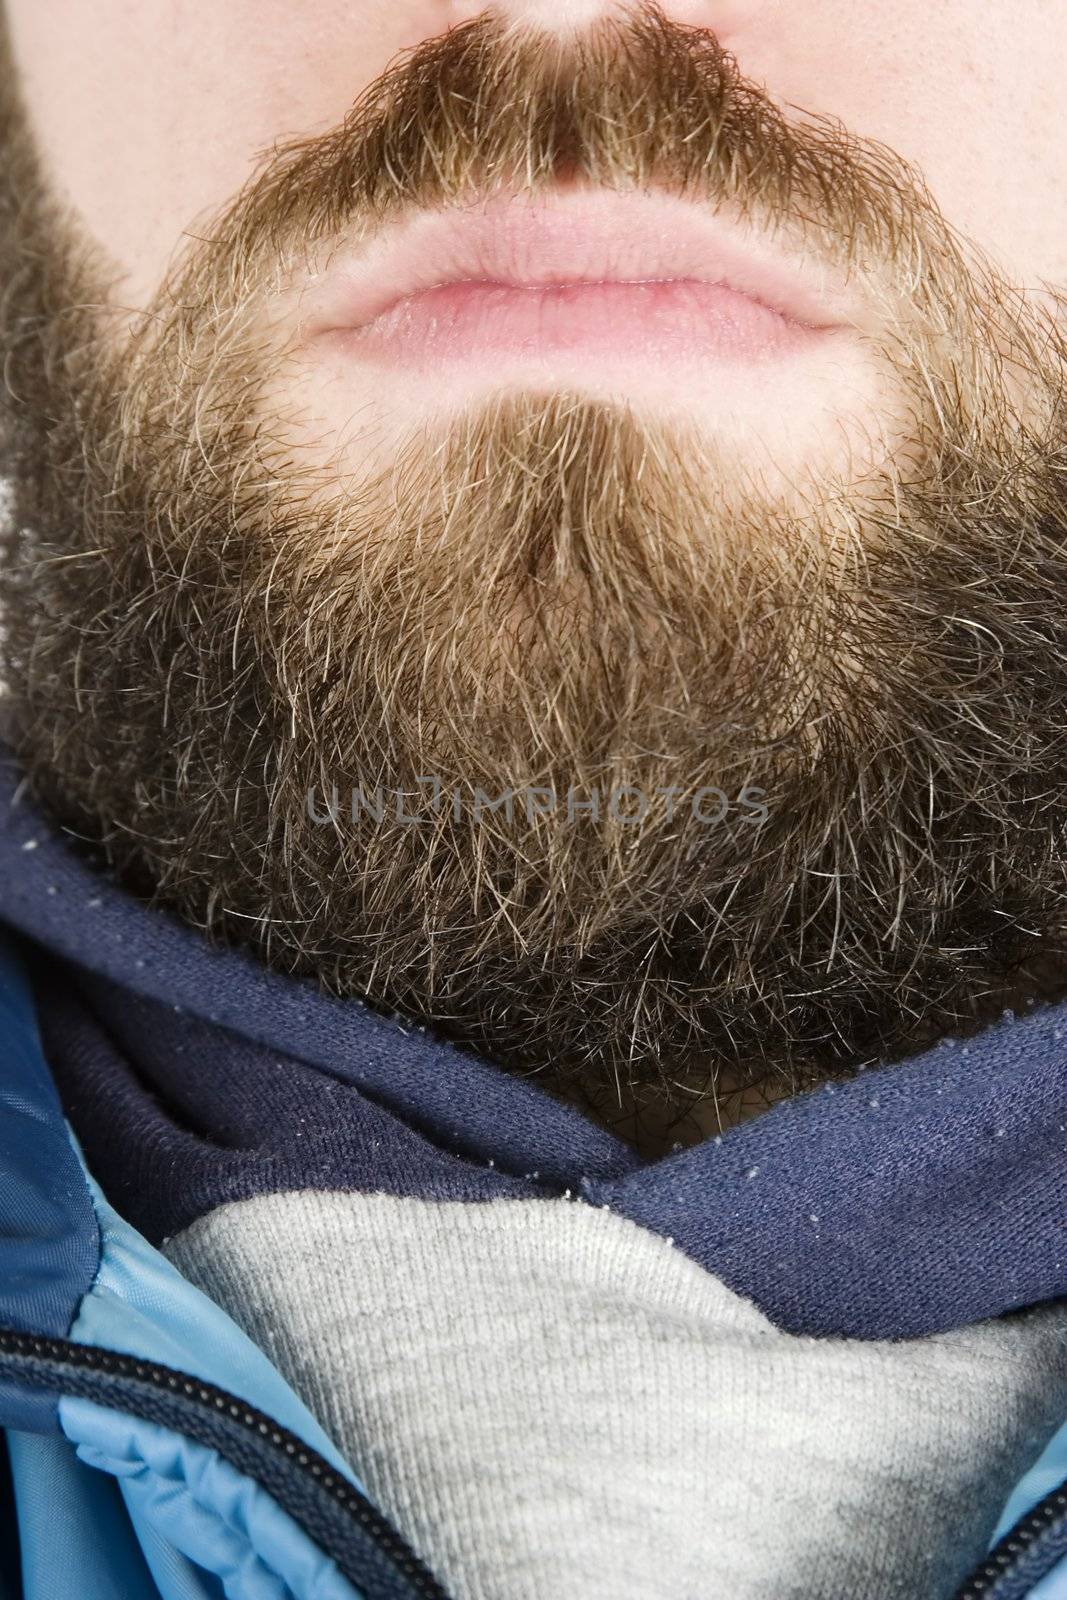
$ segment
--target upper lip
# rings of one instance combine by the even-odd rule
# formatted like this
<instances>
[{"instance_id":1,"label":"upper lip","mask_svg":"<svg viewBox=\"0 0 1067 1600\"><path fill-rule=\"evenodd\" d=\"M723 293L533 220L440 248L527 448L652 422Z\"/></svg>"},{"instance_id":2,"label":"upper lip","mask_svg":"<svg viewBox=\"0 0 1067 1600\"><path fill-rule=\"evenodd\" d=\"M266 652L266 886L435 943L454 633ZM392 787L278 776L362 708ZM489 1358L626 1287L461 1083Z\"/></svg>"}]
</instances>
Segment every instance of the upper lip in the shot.
<instances>
[{"instance_id":1,"label":"upper lip","mask_svg":"<svg viewBox=\"0 0 1067 1600\"><path fill-rule=\"evenodd\" d=\"M413 213L336 252L322 273L309 281L302 309L305 335L364 328L401 301L444 284L491 283L530 288L566 284L683 280L726 286L799 326L821 331L857 323L855 293L845 279L809 255L783 251L772 235L696 203L659 192L575 189L538 195L500 195Z\"/></svg>"}]
</instances>

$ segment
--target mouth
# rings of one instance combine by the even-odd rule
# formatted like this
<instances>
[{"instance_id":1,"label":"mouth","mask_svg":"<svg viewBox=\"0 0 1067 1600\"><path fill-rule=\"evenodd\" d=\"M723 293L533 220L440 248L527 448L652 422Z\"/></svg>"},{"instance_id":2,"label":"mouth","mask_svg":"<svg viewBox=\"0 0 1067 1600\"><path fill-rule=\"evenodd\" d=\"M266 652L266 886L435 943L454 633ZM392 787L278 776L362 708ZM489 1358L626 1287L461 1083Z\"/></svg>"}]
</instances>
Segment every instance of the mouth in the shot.
<instances>
[{"instance_id":1,"label":"mouth","mask_svg":"<svg viewBox=\"0 0 1067 1600\"><path fill-rule=\"evenodd\" d=\"M810 347L858 324L858 310L850 286L816 262L786 253L764 235L687 200L641 191L569 190L545 196L505 196L413 214L353 248L342 248L304 291L302 335L364 361L385 365L432 368L504 358L523 365L595 358L600 366L639 362L764 364Z\"/></svg>"}]
</instances>

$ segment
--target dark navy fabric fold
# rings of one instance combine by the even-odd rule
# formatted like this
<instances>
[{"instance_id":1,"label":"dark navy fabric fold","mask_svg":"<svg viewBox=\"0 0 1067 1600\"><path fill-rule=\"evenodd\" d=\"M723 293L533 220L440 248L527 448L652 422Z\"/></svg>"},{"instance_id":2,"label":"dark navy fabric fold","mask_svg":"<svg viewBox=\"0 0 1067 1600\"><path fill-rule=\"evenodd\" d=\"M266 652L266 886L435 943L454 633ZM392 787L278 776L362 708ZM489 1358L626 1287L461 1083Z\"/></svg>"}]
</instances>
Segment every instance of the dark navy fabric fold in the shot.
<instances>
[{"instance_id":1,"label":"dark navy fabric fold","mask_svg":"<svg viewBox=\"0 0 1067 1600\"><path fill-rule=\"evenodd\" d=\"M516 1172L537 1168L549 1179L575 1164L592 1176L617 1176L639 1165L637 1156L607 1131L568 1111L535 1086L402 1021L379 1014L355 999L340 1001L322 994L312 983L273 974L245 951L221 949L164 911L145 907L88 866L70 836L53 828L25 797L16 765L0 745L0 919L85 970L113 980L123 988L232 1031L270 1051L287 1052L373 1095L415 1124L425 1124L474 1159L490 1159Z\"/></svg>"},{"instance_id":2,"label":"dark navy fabric fold","mask_svg":"<svg viewBox=\"0 0 1067 1600\"><path fill-rule=\"evenodd\" d=\"M96 1215L82 1168L65 1126L62 1109L43 1054L25 967L11 935L0 929L0 1328L65 1338L97 1271L101 1246ZM54 1396L23 1392L0 1379L0 1407L7 1425L36 1433L56 1429Z\"/></svg>"},{"instance_id":3,"label":"dark navy fabric fold","mask_svg":"<svg viewBox=\"0 0 1067 1600\"><path fill-rule=\"evenodd\" d=\"M790 1332L868 1338L918 1337L1067 1295L1067 1006L1045 1007L1005 1020L968 1042L947 1041L918 1057L798 1097L698 1147L645 1165L627 1145L526 1081L405 1022L267 970L251 953L217 947L161 909L143 904L90 864L73 842L29 804L10 756L0 762L0 920L24 935L46 1054L89 1163L118 1209L153 1240L162 1239L227 1201L284 1189L348 1189L464 1204L561 1196L605 1207L666 1238Z\"/></svg>"}]
</instances>

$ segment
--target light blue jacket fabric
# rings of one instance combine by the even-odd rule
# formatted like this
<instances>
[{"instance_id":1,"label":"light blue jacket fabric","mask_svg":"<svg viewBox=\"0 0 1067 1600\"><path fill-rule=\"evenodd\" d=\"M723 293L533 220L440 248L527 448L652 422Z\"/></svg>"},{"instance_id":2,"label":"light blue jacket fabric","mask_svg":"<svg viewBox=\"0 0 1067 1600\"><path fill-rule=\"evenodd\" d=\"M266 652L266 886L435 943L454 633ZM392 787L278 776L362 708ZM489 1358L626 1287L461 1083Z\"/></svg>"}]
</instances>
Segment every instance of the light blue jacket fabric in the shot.
<instances>
[{"instance_id":1,"label":"light blue jacket fabric","mask_svg":"<svg viewBox=\"0 0 1067 1600\"><path fill-rule=\"evenodd\" d=\"M0 1424L4 1429L10 1480L6 1498L0 1486L0 1527L9 1600L288 1600L413 1600L424 1589L377 1573L366 1590L342 1576L336 1563L254 1475L235 1467L222 1451L123 1408L107 1373L73 1371L75 1385L97 1384L100 1393L62 1393L33 1381L34 1347L56 1337L60 1304L76 1295L61 1336L74 1347L126 1356L222 1391L306 1445L309 1463L326 1465L360 1492L359 1479L272 1364L219 1307L205 1297L113 1211L87 1171L65 1123L40 1052L26 980L10 943L0 939L0 1320L7 1337L0 1345ZM82 1284L87 1250L93 1252L90 1282Z\"/></svg>"}]
</instances>

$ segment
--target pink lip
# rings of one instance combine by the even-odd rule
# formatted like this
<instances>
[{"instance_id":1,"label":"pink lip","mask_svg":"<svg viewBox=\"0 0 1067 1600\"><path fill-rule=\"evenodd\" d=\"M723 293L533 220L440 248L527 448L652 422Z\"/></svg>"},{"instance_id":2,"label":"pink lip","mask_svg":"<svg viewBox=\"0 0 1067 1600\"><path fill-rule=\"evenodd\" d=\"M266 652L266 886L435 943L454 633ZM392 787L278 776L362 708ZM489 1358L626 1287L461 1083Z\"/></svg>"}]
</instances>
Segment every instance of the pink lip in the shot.
<instances>
[{"instance_id":1,"label":"pink lip","mask_svg":"<svg viewBox=\"0 0 1067 1600\"><path fill-rule=\"evenodd\" d=\"M688 201L642 191L579 190L538 197L518 196L417 213L333 259L324 275L309 288L303 332L310 339L327 338L358 358L406 365L468 360L487 353L536 357L563 352L632 361L634 357L755 361L786 353L857 321L847 286L829 280L826 271L775 253L771 243Z\"/></svg>"}]
</instances>

